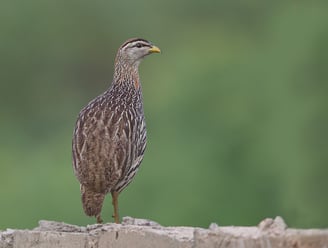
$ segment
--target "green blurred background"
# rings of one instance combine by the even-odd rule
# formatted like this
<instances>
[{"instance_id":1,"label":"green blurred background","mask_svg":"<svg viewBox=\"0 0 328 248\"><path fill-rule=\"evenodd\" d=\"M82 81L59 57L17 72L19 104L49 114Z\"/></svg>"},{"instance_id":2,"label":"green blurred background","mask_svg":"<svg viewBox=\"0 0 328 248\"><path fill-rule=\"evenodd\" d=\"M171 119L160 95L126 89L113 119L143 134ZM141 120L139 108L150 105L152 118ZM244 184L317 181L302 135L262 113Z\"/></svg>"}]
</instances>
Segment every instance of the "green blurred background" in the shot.
<instances>
[{"instance_id":1,"label":"green blurred background","mask_svg":"<svg viewBox=\"0 0 328 248\"><path fill-rule=\"evenodd\" d=\"M84 215L80 200L79 184L73 174L71 163L71 138L76 118L80 109L109 86L112 76L114 55L121 43L131 37L147 38L162 49L162 54L149 56L140 66L148 130L148 145L144 160L136 178L120 196L120 215L152 219L164 225L189 225L207 227L212 221L222 225L255 225L265 217L282 216L291 227L328 227L328 26L327 1L246 1L212 0L121 1L35 0L28 1L4 0L0 5L0 228L32 228L41 218L81 225L92 224L95 220ZM106 222L111 221L112 206L108 196L103 209L103 217Z\"/></svg>"}]
</instances>

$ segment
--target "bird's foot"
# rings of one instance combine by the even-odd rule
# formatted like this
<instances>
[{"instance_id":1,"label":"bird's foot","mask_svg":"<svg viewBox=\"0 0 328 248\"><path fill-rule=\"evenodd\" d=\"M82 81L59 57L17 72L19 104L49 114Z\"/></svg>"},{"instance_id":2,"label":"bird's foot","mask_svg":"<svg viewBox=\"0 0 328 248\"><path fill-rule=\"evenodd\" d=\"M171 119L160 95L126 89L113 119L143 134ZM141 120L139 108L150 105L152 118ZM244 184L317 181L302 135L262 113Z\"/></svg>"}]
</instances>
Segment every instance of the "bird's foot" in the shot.
<instances>
[{"instance_id":1,"label":"bird's foot","mask_svg":"<svg viewBox=\"0 0 328 248\"><path fill-rule=\"evenodd\" d=\"M100 215L97 215L96 218L98 224L104 223L103 222L103 221Z\"/></svg>"}]
</instances>

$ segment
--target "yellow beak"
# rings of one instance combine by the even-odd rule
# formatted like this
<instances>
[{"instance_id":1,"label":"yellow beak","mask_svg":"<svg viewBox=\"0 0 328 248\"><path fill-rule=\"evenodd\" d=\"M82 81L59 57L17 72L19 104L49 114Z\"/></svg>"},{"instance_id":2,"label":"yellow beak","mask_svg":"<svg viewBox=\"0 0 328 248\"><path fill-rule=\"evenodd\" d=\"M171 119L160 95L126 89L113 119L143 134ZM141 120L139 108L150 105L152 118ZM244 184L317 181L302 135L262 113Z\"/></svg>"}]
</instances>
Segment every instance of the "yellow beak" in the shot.
<instances>
[{"instance_id":1,"label":"yellow beak","mask_svg":"<svg viewBox=\"0 0 328 248\"><path fill-rule=\"evenodd\" d=\"M156 46L152 46L149 50L150 53L160 53L161 52L160 49Z\"/></svg>"}]
</instances>

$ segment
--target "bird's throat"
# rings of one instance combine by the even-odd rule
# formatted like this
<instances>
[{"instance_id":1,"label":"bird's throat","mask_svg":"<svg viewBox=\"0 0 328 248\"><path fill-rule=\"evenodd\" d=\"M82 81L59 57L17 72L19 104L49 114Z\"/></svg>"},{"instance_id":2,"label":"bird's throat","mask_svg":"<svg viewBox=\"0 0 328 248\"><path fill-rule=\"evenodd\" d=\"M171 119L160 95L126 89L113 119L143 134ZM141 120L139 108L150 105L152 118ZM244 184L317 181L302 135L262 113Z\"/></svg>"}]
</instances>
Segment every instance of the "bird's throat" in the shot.
<instances>
[{"instance_id":1,"label":"bird's throat","mask_svg":"<svg viewBox=\"0 0 328 248\"><path fill-rule=\"evenodd\" d=\"M133 86L135 89L139 89L140 87L139 74L138 69L138 65L121 65L115 67L114 75L113 79L113 83L117 84L121 84L129 87Z\"/></svg>"}]
</instances>

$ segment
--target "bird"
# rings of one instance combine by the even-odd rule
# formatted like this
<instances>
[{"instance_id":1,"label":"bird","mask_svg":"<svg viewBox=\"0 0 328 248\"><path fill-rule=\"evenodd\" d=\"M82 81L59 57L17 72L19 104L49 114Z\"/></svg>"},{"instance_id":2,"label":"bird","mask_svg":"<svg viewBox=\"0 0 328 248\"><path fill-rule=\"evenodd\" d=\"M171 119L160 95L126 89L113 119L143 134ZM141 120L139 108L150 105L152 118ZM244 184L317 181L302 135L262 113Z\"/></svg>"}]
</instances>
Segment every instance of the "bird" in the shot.
<instances>
[{"instance_id":1,"label":"bird","mask_svg":"<svg viewBox=\"0 0 328 248\"><path fill-rule=\"evenodd\" d=\"M112 203L114 211L113 216L115 223L119 223L119 218L118 197L122 190L129 185L137 172L140 165L143 159L146 146L146 126L144 114L142 90L139 75L139 66L142 59L148 55L161 52L159 48L147 40L140 38L133 38L124 42L119 48L117 52L114 64L114 70L112 82L108 89L88 103L79 113L75 125L72 142L72 160L74 173L80 184L81 198L84 211L87 216L94 216L98 224L103 222L101 215L102 206L106 195L110 193L112 197Z\"/></svg>"}]
</instances>

